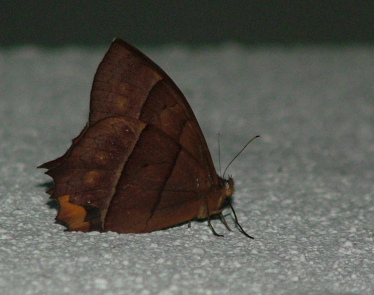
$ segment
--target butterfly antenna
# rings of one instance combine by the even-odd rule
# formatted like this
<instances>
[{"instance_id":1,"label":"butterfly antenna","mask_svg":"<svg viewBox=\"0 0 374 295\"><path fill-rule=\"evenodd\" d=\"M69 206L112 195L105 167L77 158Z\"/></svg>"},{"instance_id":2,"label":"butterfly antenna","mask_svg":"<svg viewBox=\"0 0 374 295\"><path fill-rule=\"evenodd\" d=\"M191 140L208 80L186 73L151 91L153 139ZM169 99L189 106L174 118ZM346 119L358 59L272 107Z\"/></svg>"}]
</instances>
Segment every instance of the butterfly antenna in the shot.
<instances>
[{"instance_id":1,"label":"butterfly antenna","mask_svg":"<svg viewBox=\"0 0 374 295\"><path fill-rule=\"evenodd\" d=\"M229 205L233 213L235 221L235 223L239 228L242 233L247 237L251 239L253 239L255 238L247 234L240 224L239 223L236 213L231 203L229 203Z\"/></svg>"},{"instance_id":2,"label":"butterfly antenna","mask_svg":"<svg viewBox=\"0 0 374 295\"><path fill-rule=\"evenodd\" d=\"M229 163L226 167L223 174L222 178L224 178L224 176L226 172L229 167L234 161L244 150L252 141L261 136L258 135L254 137L247 142L244 146L237 154Z\"/></svg>"},{"instance_id":3,"label":"butterfly antenna","mask_svg":"<svg viewBox=\"0 0 374 295\"><path fill-rule=\"evenodd\" d=\"M221 163L220 148L220 134L219 132L217 137L218 149L218 156L219 166L220 176L222 176L221 167Z\"/></svg>"}]
</instances>

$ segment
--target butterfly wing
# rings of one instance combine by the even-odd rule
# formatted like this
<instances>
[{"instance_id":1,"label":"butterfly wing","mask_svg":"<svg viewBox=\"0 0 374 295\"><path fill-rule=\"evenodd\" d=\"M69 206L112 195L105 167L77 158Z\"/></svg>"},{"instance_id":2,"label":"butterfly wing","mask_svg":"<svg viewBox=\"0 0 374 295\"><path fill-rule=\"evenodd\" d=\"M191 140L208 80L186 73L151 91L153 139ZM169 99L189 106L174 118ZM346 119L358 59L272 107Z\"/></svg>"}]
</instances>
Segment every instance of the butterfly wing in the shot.
<instances>
[{"instance_id":1,"label":"butterfly wing","mask_svg":"<svg viewBox=\"0 0 374 295\"><path fill-rule=\"evenodd\" d=\"M68 224L70 230L109 230L119 232L147 232L168 227L198 217L207 217L212 202L211 212L218 209L223 201L222 184L215 170L208 147L200 127L185 97L166 73L140 51L120 39L115 39L95 73L91 94L89 122L78 137L74 139L72 145L64 156L40 166L48 169L47 174L53 177L55 184L50 192L53 198L57 198L61 206L57 219Z\"/></svg>"}]
</instances>

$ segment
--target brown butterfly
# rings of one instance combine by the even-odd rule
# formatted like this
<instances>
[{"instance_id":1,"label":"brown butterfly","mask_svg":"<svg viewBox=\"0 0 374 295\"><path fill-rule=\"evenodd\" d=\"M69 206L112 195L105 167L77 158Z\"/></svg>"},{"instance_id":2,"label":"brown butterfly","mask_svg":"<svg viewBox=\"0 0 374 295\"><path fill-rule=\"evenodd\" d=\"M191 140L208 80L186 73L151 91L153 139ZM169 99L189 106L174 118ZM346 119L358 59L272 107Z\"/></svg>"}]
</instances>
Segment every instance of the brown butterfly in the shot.
<instances>
[{"instance_id":1,"label":"brown butterfly","mask_svg":"<svg viewBox=\"0 0 374 295\"><path fill-rule=\"evenodd\" d=\"M229 199L234 191L234 183L232 178L225 180L217 175L205 138L190 106L180 90L163 70L137 49L120 39L115 39L100 64L95 75L91 93L89 121L64 155L38 167L49 169L46 173L54 179L54 186L47 192L61 205L56 220L67 225L68 229L74 231L112 231L120 233L143 233L167 228L194 219L207 219L213 233L217 235L210 223L210 217L218 214L223 218L222 211L227 206L231 206ZM236 224L245 235L249 237L239 224L234 211Z\"/></svg>"}]
</instances>

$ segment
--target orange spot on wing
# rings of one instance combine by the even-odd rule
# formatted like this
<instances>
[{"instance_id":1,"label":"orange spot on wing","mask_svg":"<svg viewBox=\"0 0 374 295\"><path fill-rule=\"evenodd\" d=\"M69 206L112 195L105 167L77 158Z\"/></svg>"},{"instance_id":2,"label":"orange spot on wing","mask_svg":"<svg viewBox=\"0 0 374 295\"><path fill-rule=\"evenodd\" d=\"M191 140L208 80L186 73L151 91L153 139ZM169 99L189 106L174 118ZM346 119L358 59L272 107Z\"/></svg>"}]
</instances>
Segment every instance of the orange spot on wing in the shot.
<instances>
[{"instance_id":1,"label":"orange spot on wing","mask_svg":"<svg viewBox=\"0 0 374 295\"><path fill-rule=\"evenodd\" d=\"M83 231L85 232L90 230L90 223L85 220L87 213L86 209L82 206L74 204L70 202L70 195L65 195L57 198L60 205L60 210L56 218L58 220L66 223L71 231Z\"/></svg>"}]
</instances>

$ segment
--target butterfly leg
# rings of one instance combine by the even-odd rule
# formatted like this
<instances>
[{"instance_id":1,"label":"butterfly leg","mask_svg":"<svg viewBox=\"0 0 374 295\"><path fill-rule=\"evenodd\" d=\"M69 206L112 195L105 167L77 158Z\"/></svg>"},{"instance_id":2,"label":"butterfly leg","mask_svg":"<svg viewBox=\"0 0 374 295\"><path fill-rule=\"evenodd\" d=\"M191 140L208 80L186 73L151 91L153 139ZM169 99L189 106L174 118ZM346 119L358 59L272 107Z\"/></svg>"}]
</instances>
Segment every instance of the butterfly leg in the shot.
<instances>
[{"instance_id":1,"label":"butterfly leg","mask_svg":"<svg viewBox=\"0 0 374 295\"><path fill-rule=\"evenodd\" d=\"M255 238L247 234L239 223L238 220L236 213L231 203L229 203L229 205L231 208L234 215L235 223L239 228L242 233L247 237L251 239L253 239Z\"/></svg>"},{"instance_id":2,"label":"butterfly leg","mask_svg":"<svg viewBox=\"0 0 374 295\"><path fill-rule=\"evenodd\" d=\"M214 235L220 237L224 237L224 235L218 234L214 229L211 223L211 220L209 216L208 218L208 224L212 231Z\"/></svg>"},{"instance_id":3,"label":"butterfly leg","mask_svg":"<svg viewBox=\"0 0 374 295\"><path fill-rule=\"evenodd\" d=\"M219 215L221 220L227 229L227 230L232 231L232 230L227 223L225 218L223 214L222 215L222 211Z\"/></svg>"}]
</instances>

